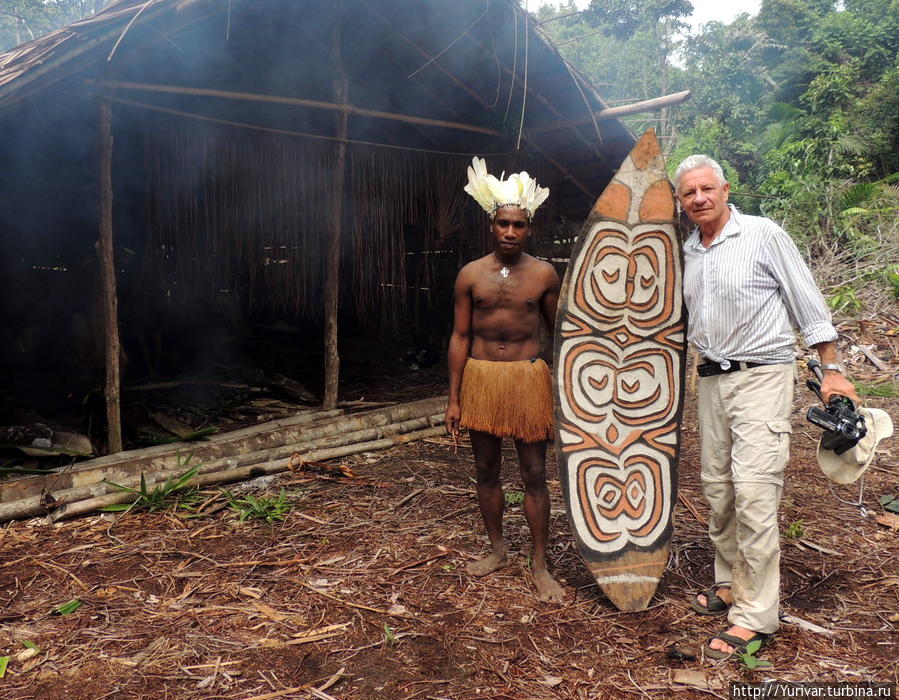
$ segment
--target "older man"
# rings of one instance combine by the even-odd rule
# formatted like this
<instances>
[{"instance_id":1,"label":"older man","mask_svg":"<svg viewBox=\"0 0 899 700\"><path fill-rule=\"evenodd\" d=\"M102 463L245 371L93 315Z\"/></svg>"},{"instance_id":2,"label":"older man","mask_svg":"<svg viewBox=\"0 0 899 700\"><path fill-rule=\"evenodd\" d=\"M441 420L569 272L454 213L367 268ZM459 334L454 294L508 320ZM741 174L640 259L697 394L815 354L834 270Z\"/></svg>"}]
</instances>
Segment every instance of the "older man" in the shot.
<instances>
[{"instance_id":1,"label":"older man","mask_svg":"<svg viewBox=\"0 0 899 700\"><path fill-rule=\"evenodd\" d=\"M684 211L695 226L684 247L684 293L689 315L688 338L704 358L699 366L699 413L703 491L711 509L709 533L715 548L715 585L691 599L691 608L703 615L727 614L730 627L712 638L704 649L705 656L719 660L741 651L754 639L765 643L779 626L779 545L778 512L788 454L795 367L795 325L806 343L818 351L824 371L823 392L825 400L833 393L858 399L853 386L840 372L834 342L837 336L827 308L809 270L789 236L770 219L740 214L728 201L730 187L719 164L707 156L693 154L678 165L674 178L675 191Z\"/></svg>"}]
</instances>

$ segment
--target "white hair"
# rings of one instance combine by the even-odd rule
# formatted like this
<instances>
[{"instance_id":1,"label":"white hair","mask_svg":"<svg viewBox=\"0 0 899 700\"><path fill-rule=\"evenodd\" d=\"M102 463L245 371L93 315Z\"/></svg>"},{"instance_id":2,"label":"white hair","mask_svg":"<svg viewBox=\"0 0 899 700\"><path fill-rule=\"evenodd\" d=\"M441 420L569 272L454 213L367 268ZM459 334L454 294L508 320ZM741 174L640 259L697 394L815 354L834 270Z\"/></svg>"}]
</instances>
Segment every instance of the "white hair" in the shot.
<instances>
[{"instance_id":1,"label":"white hair","mask_svg":"<svg viewBox=\"0 0 899 700\"><path fill-rule=\"evenodd\" d=\"M702 167L710 167L716 175L721 186L726 184L727 180L721 167L716 161L707 155L699 154L694 154L683 159L676 169L673 178L675 191L677 191L680 181L684 174L692 170Z\"/></svg>"}]
</instances>

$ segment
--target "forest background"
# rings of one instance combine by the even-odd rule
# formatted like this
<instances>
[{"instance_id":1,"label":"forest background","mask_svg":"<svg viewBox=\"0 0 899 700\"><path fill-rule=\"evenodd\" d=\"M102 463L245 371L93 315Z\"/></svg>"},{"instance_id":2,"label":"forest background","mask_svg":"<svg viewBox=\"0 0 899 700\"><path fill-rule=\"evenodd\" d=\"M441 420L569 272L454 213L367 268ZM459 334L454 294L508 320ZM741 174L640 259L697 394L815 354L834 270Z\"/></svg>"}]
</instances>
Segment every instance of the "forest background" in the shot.
<instances>
[{"instance_id":1,"label":"forest background","mask_svg":"<svg viewBox=\"0 0 899 700\"><path fill-rule=\"evenodd\" d=\"M571 0L558 4L543 4L532 14L567 59L597 86L603 99L612 106L690 89L692 96L686 103L654 113L624 118L636 135L655 125L671 168L689 153L705 152L720 161L732 185L732 201L744 212L770 216L789 231L811 262L824 294L836 314L854 317L896 312L899 287L899 0L762 0L757 14L741 14L730 23L710 22L695 28L686 23L694 8L688 0ZM109 0L0 0L0 50L5 50L100 10Z\"/></svg>"},{"instance_id":2,"label":"forest background","mask_svg":"<svg viewBox=\"0 0 899 700\"><path fill-rule=\"evenodd\" d=\"M705 153L720 161L732 186L732 202L743 212L767 215L786 228L807 255L829 304L838 316L861 317L885 312L895 315L899 293L899 0L763 0L756 15L742 14L729 23L710 22L693 29L686 21L694 9L689 0L593 0L582 12L573 0L558 5L544 4L536 12L537 20L565 57L596 85L610 107L690 89L692 99L676 107L624 119L636 134L653 125L661 137L670 169L690 153Z\"/></svg>"}]
</instances>

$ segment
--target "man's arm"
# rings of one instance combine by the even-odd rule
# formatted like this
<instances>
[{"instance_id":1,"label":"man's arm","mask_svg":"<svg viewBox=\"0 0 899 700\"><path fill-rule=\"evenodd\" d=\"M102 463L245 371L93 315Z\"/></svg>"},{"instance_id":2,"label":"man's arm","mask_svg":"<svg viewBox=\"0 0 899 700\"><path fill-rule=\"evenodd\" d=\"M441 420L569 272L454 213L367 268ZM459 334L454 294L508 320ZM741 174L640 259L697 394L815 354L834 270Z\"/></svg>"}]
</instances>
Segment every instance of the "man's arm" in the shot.
<instances>
[{"instance_id":1,"label":"man's arm","mask_svg":"<svg viewBox=\"0 0 899 700\"><path fill-rule=\"evenodd\" d=\"M464 368L468 358L471 342L471 328L472 302L471 295L471 269L467 265L458 274L454 289L454 325L449 344L448 353L449 397L447 410L445 416L445 424L448 434L458 435L461 412L459 396Z\"/></svg>"},{"instance_id":2,"label":"man's arm","mask_svg":"<svg viewBox=\"0 0 899 700\"><path fill-rule=\"evenodd\" d=\"M860 404L860 399L853 384L840 372L835 370L823 370L823 379L821 383L821 393L825 402L829 401L831 395L835 394L847 397ZM820 359L823 364L837 364L837 358L835 341L821 342L813 346L819 354Z\"/></svg>"},{"instance_id":3,"label":"man's arm","mask_svg":"<svg viewBox=\"0 0 899 700\"><path fill-rule=\"evenodd\" d=\"M831 315L809 269L795 245L786 233L779 229L771 238L769 249L769 262L780 285L784 302L792 319L798 326L807 344L815 348L823 364L837 364L836 332L831 322ZM846 396L859 403L859 398L853 385L842 373L834 370L823 370L823 379L821 389L823 399L826 403L832 394Z\"/></svg>"}]
</instances>

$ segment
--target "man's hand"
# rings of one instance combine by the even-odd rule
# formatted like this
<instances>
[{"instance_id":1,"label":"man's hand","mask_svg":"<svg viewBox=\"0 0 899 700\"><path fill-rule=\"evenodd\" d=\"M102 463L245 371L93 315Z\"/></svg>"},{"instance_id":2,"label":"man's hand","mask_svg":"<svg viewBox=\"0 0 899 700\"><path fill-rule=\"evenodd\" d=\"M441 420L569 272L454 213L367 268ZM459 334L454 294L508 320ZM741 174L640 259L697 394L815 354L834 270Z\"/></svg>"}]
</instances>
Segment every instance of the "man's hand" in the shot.
<instances>
[{"instance_id":1,"label":"man's hand","mask_svg":"<svg viewBox=\"0 0 899 700\"><path fill-rule=\"evenodd\" d=\"M825 405L829 402L831 396L835 394L847 397L854 401L857 405L861 402L854 385L844 376L840 372L825 370L823 374L823 380L821 383L821 392Z\"/></svg>"},{"instance_id":2,"label":"man's hand","mask_svg":"<svg viewBox=\"0 0 899 700\"><path fill-rule=\"evenodd\" d=\"M457 402L455 403L449 403L445 415L445 426L448 434L456 438L459 434L460 430L461 408Z\"/></svg>"}]
</instances>

